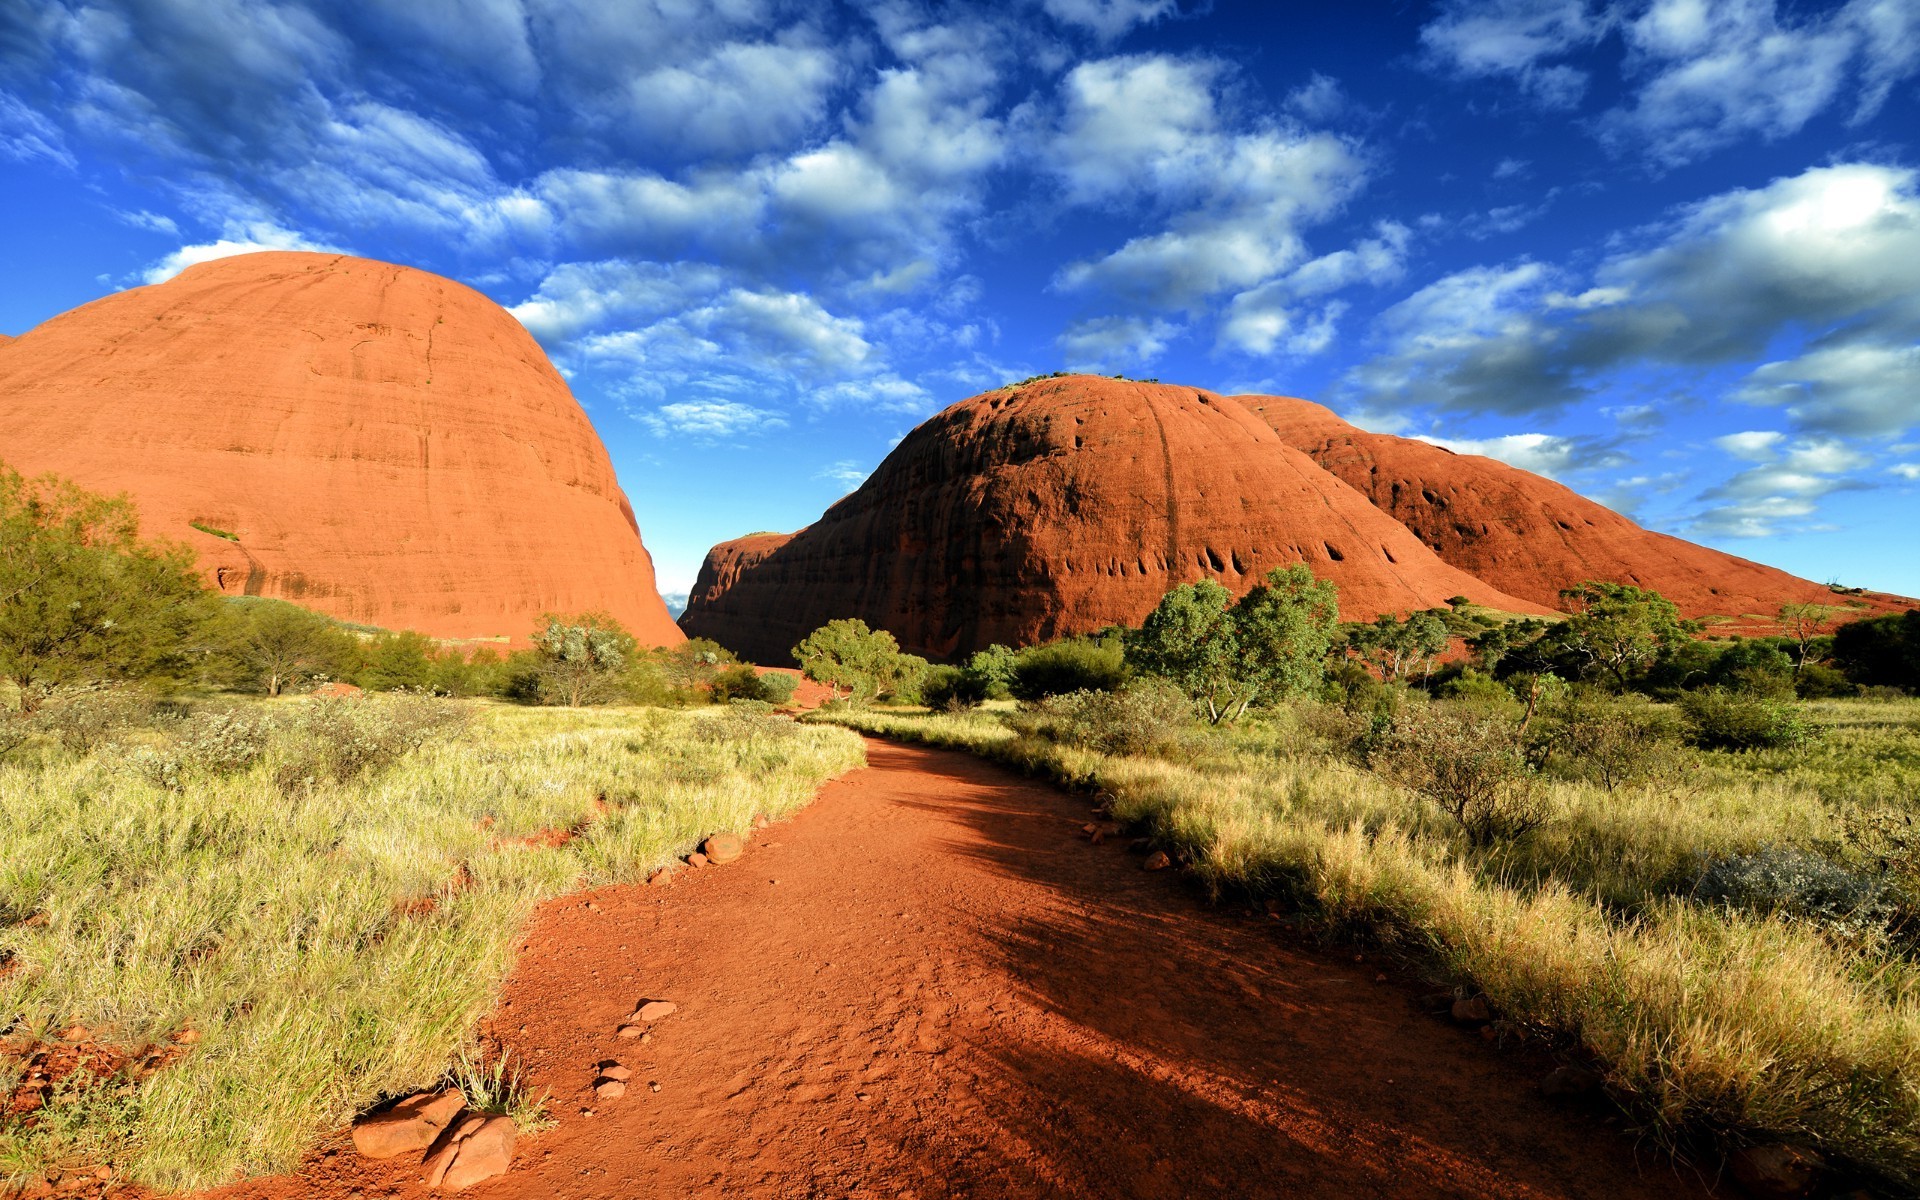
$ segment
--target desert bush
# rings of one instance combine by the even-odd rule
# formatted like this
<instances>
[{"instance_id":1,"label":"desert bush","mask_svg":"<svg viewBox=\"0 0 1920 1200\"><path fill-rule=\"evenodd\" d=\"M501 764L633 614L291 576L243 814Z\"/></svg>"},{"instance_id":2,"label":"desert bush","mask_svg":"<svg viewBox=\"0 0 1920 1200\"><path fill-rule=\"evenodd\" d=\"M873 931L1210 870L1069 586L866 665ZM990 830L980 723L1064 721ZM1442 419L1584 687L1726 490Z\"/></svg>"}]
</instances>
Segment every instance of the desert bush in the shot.
<instances>
[{"instance_id":1,"label":"desert bush","mask_svg":"<svg viewBox=\"0 0 1920 1200\"><path fill-rule=\"evenodd\" d=\"M926 661L902 654L894 636L888 631L870 629L864 621L854 618L836 619L813 631L791 650L807 677L830 688L834 700L840 700L843 687L850 702L859 706L896 689L911 666L909 658L924 668Z\"/></svg>"},{"instance_id":2,"label":"desert bush","mask_svg":"<svg viewBox=\"0 0 1920 1200\"><path fill-rule=\"evenodd\" d=\"M275 778L282 790L307 791L322 783L346 784L384 769L433 738L455 736L470 721L470 711L462 704L424 695L403 693L378 699L313 697L292 721Z\"/></svg>"},{"instance_id":3,"label":"desert bush","mask_svg":"<svg viewBox=\"0 0 1920 1200\"><path fill-rule=\"evenodd\" d=\"M1825 663L1810 662L1803 664L1795 681L1795 694L1802 699L1825 699L1853 697L1860 694L1861 688L1836 667Z\"/></svg>"},{"instance_id":4,"label":"desert bush","mask_svg":"<svg viewBox=\"0 0 1920 1200\"><path fill-rule=\"evenodd\" d=\"M1458 704L1513 714L1517 719L1521 707L1520 702L1506 685L1486 674L1472 669L1466 669L1442 682L1437 689L1438 696Z\"/></svg>"},{"instance_id":5,"label":"desert bush","mask_svg":"<svg viewBox=\"0 0 1920 1200\"><path fill-rule=\"evenodd\" d=\"M1856 873L1817 854L1789 848L1769 848L1750 854L1727 857L1714 862L1703 872L1692 893L1694 900L1757 915L1809 923L1832 935L1848 941L1877 940L1885 934L1899 907L1893 889L1884 881Z\"/></svg>"},{"instance_id":6,"label":"desert bush","mask_svg":"<svg viewBox=\"0 0 1920 1200\"><path fill-rule=\"evenodd\" d=\"M1533 770L1514 722L1501 715L1443 704L1409 705L1402 708L1369 760L1380 773L1432 801L1461 828L1473 846L1484 847L1517 839L1546 823L1553 813L1551 805Z\"/></svg>"},{"instance_id":7,"label":"desert bush","mask_svg":"<svg viewBox=\"0 0 1920 1200\"><path fill-rule=\"evenodd\" d=\"M1053 696L1036 703L1014 727L1061 742L1115 755L1178 754L1193 741L1194 704L1178 689L1160 680L1136 680L1115 691L1082 691Z\"/></svg>"},{"instance_id":8,"label":"desert bush","mask_svg":"<svg viewBox=\"0 0 1920 1200\"><path fill-rule=\"evenodd\" d=\"M1025 702L1079 691L1111 691L1121 686L1127 676L1124 650L1117 639L1083 637L1062 640L1021 650L1016 654L1008 687L1014 697Z\"/></svg>"},{"instance_id":9,"label":"desert bush","mask_svg":"<svg viewBox=\"0 0 1920 1200\"><path fill-rule=\"evenodd\" d=\"M267 757L279 726L272 714L255 708L234 706L195 712L179 723L168 745L161 747L142 747L128 760L134 770L151 784L178 791L196 776L221 776L246 770Z\"/></svg>"},{"instance_id":10,"label":"desert bush","mask_svg":"<svg viewBox=\"0 0 1920 1200\"><path fill-rule=\"evenodd\" d=\"M759 693L758 699L775 706L786 705L792 701L798 685L797 679L791 675L777 672L771 672L758 676Z\"/></svg>"},{"instance_id":11,"label":"desert bush","mask_svg":"<svg viewBox=\"0 0 1920 1200\"><path fill-rule=\"evenodd\" d=\"M709 686L710 699L716 703L763 703L769 705L783 704L790 701L797 686L793 676L777 673L761 674L748 664L738 664L718 671Z\"/></svg>"},{"instance_id":12,"label":"desert bush","mask_svg":"<svg viewBox=\"0 0 1920 1200\"><path fill-rule=\"evenodd\" d=\"M152 727L167 712L149 693L128 687L79 687L54 690L29 722L33 731L48 737L71 754L87 754L120 741L139 730Z\"/></svg>"},{"instance_id":13,"label":"desert bush","mask_svg":"<svg viewBox=\"0 0 1920 1200\"><path fill-rule=\"evenodd\" d=\"M695 740L709 744L740 743L759 738L781 739L795 735L800 727L790 716L775 714L771 704L763 701L743 700L731 704L715 715L691 726L690 733Z\"/></svg>"},{"instance_id":14,"label":"desert bush","mask_svg":"<svg viewBox=\"0 0 1920 1200\"><path fill-rule=\"evenodd\" d=\"M967 669L937 665L930 668L922 683L921 698L923 703L936 711L951 712L964 711L976 707L987 698L988 688L984 681Z\"/></svg>"},{"instance_id":15,"label":"desert bush","mask_svg":"<svg viewBox=\"0 0 1920 1200\"><path fill-rule=\"evenodd\" d=\"M1558 759L1570 773L1597 781L1610 793L1621 786L1646 779L1661 770L1679 735L1678 723L1670 712L1634 695L1615 697L1586 686L1561 687L1549 702L1543 720L1534 726L1529 750L1535 765L1543 767Z\"/></svg>"},{"instance_id":16,"label":"desert bush","mask_svg":"<svg viewBox=\"0 0 1920 1200\"><path fill-rule=\"evenodd\" d=\"M542 703L572 707L608 703L623 698L626 690L626 672L634 654L635 640L612 618L603 614L591 613L564 619L551 615L545 616L543 628L533 636L535 692Z\"/></svg>"},{"instance_id":17,"label":"desert bush","mask_svg":"<svg viewBox=\"0 0 1920 1200\"><path fill-rule=\"evenodd\" d=\"M1678 701L1689 742L1701 748L1729 750L1794 749L1805 745L1812 735L1813 726L1792 702L1714 688L1681 694Z\"/></svg>"}]
</instances>

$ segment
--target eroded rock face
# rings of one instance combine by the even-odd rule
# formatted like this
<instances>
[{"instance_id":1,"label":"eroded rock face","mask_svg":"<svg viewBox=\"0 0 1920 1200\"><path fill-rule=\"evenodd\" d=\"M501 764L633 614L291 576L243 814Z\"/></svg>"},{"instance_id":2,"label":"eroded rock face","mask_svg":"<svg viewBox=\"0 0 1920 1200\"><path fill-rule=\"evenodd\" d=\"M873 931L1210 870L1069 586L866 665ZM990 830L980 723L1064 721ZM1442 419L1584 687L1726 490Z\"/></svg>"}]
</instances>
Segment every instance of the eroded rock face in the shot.
<instances>
[{"instance_id":1,"label":"eroded rock face","mask_svg":"<svg viewBox=\"0 0 1920 1200\"><path fill-rule=\"evenodd\" d=\"M1189 388L1073 376L990 392L953 405L915 429L859 489L788 540L765 536L724 544L710 553L680 626L763 663L786 663L793 644L827 620L852 616L893 632L907 650L943 659L963 655L992 643L1025 644L1142 620L1170 587L1208 577L1242 593L1274 567L1301 560L1339 585L1343 617L1355 619L1440 605L1453 595L1511 611L1542 611L1445 563L1401 525L1285 441L1248 409L1226 398Z\"/></svg>"},{"instance_id":2,"label":"eroded rock face","mask_svg":"<svg viewBox=\"0 0 1920 1200\"><path fill-rule=\"evenodd\" d=\"M28 474L57 472L92 490L131 493L142 514L143 532L191 544L215 585L228 593L280 597L353 621L451 638L527 638L541 612L609 611L647 644L681 640L656 591L652 566L606 451L564 382L523 326L491 300L460 284L410 268L335 255L271 251L194 266L166 283L116 294L61 315L20 336L0 352L0 459Z\"/></svg>"},{"instance_id":3,"label":"eroded rock face","mask_svg":"<svg viewBox=\"0 0 1920 1200\"><path fill-rule=\"evenodd\" d=\"M1485 457L1458 454L1424 442L1360 430L1321 405L1294 398L1247 396L1235 398L1282 436L1409 529L1441 558L1506 592L1545 605L1557 605L1559 591L1590 579L1632 584L1662 593L1690 617L1776 614L1782 603L1839 603L1829 589L1763 565L1651 531L1551 480Z\"/></svg>"}]
</instances>

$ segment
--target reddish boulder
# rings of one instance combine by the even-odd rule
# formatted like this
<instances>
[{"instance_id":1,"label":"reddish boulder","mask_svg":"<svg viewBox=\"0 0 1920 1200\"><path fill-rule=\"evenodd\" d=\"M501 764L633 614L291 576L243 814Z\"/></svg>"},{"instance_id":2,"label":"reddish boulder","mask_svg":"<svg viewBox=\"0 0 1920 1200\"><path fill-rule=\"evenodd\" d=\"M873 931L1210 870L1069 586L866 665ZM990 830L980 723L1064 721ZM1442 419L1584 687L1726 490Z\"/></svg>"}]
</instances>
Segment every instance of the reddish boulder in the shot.
<instances>
[{"instance_id":1,"label":"reddish boulder","mask_svg":"<svg viewBox=\"0 0 1920 1200\"><path fill-rule=\"evenodd\" d=\"M517 1134L512 1120L504 1116L485 1117L479 1114L468 1114L455 1124L423 1163L427 1187L455 1193L484 1180L505 1173L511 1164Z\"/></svg>"},{"instance_id":2,"label":"reddish boulder","mask_svg":"<svg viewBox=\"0 0 1920 1200\"><path fill-rule=\"evenodd\" d=\"M1535 613L1543 607L1503 593L1441 560L1401 525L1285 441L1248 409L1223 397L1189 388L1072 375L996 390L956 403L914 429L860 488L790 539L760 534L711 551L680 625L691 636L707 636L759 662L784 663L793 644L827 620L853 616L893 632L907 650L946 659L998 642L1019 645L1141 620L1171 587L1209 577L1243 593L1274 567L1302 561L1339 585L1343 618L1435 607L1457 593L1492 608Z\"/></svg>"},{"instance_id":3,"label":"reddish boulder","mask_svg":"<svg viewBox=\"0 0 1920 1200\"><path fill-rule=\"evenodd\" d=\"M458 283L410 268L337 255L270 251L200 264L165 283L117 293L57 317L23 334L0 353L0 457L24 474L58 473L96 491L129 493L140 509L144 533L190 544L216 588L291 600L346 620L458 639L526 638L542 612L607 611L648 645L681 641L657 593L651 563L604 447L563 380L525 329L494 301Z\"/></svg>"},{"instance_id":4,"label":"reddish boulder","mask_svg":"<svg viewBox=\"0 0 1920 1200\"><path fill-rule=\"evenodd\" d=\"M1877 610L1886 605L1836 595L1825 587L1754 562L1651 531L1549 479L1482 456L1459 454L1423 441L1362 431L1319 404L1287 397L1247 396L1235 398L1282 436L1409 529L1440 558L1506 592L1543 605L1558 606L1559 592L1589 579L1625 583L1660 592L1689 617L1775 615L1782 604L1804 602L1838 605L1854 600Z\"/></svg>"},{"instance_id":5,"label":"reddish boulder","mask_svg":"<svg viewBox=\"0 0 1920 1200\"><path fill-rule=\"evenodd\" d=\"M707 860L716 865L723 865L734 861L741 857L744 852L744 845L740 837L732 833L722 832L709 836L702 845Z\"/></svg>"},{"instance_id":6,"label":"reddish boulder","mask_svg":"<svg viewBox=\"0 0 1920 1200\"><path fill-rule=\"evenodd\" d=\"M465 1108L465 1098L458 1090L435 1093L421 1093L404 1099L391 1108L358 1121L353 1125L352 1138L356 1151L366 1158L379 1160L423 1151L430 1147L446 1128Z\"/></svg>"}]
</instances>

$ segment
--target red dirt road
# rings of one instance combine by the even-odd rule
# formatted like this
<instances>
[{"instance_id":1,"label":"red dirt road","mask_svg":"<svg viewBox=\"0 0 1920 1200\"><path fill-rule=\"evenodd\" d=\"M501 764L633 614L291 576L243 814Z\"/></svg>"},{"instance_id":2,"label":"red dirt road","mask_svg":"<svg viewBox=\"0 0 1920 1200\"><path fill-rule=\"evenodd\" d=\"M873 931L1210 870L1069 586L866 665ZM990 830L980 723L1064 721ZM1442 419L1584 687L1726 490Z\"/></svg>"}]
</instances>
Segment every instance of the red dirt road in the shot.
<instances>
[{"instance_id":1,"label":"red dirt road","mask_svg":"<svg viewBox=\"0 0 1920 1200\"><path fill-rule=\"evenodd\" d=\"M1375 983L1375 968L1296 946L1275 922L1206 911L1169 875L1145 873L1123 848L1086 842L1086 803L966 755L869 741L870 766L831 783L812 807L758 835L741 862L687 873L671 886L617 888L548 905L529 930L527 951L490 1026L552 1091L559 1128L523 1142L513 1171L465 1194L485 1199L623 1200L658 1195L750 1197L1275 1197L1670 1198L1713 1194L1651 1150L1641 1155L1587 1112L1571 1111L1535 1095L1538 1064L1520 1065L1469 1034L1417 1013L1401 987ZM222 1197L425 1196L413 1163L368 1164L339 1151L314 1159L300 1175L223 1189ZM679 1004L643 1044L614 1035L639 1000L660 998ZM596 1102L589 1088L596 1062L619 1059L635 1073L625 1098Z\"/></svg>"}]
</instances>

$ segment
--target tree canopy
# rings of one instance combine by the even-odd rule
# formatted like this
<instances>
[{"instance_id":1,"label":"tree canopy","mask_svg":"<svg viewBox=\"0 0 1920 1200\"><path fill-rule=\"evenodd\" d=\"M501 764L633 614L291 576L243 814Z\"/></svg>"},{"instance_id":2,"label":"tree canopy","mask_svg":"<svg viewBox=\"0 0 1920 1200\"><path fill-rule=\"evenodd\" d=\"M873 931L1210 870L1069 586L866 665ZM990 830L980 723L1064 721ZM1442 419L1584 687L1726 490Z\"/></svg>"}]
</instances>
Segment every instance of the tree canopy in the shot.
<instances>
[{"instance_id":1,"label":"tree canopy","mask_svg":"<svg viewBox=\"0 0 1920 1200\"><path fill-rule=\"evenodd\" d=\"M59 684L106 679L140 679L171 675L183 669L194 641L214 616L213 602L187 547L141 541L136 510L127 497L102 497L53 476L30 479L0 464L0 671L19 687L24 705L30 708Z\"/></svg>"},{"instance_id":2,"label":"tree canopy","mask_svg":"<svg viewBox=\"0 0 1920 1200\"><path fill-rule=\"evenodd\" d=\"M1235 719L1256 702L1309 691L1324 678L1325 660L1338 631L1337 590L1330 581L1317 580L1303 563L1269 571L1264 581L1235 602L1226 587L1210 579L1169 590L1138 630L1127 634L1127 660L1143 672L1166 678L1198 704L1213 724Z\"/></svg>"}]
</instances>

